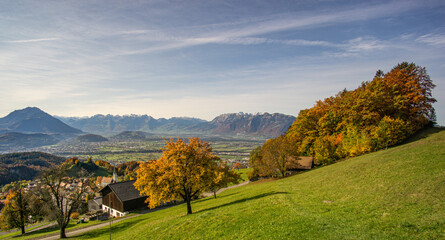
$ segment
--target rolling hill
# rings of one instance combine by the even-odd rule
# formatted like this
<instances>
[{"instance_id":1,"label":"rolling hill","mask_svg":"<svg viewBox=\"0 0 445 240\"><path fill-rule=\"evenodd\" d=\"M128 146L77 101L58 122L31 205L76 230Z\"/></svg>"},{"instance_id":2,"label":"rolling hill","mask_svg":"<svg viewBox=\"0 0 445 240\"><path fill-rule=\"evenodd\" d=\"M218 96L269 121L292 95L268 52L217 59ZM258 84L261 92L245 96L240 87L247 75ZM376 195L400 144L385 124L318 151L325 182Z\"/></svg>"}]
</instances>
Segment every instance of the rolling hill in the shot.
<instances>
[{"instance_id":1,"label":"rolling hill","mask_svg":"<svg viewBox=\"0 0 445 240\"><path fill-rule=\"evenodd\" d=\"M61 140L54 136L46 134L41 133L27 134L15 132L5 133L0 135L0 151L20 151L24 149L49 145L55 144Z\"/></svg>"},{"instance_id":2,"label":"rolling hill","mask_svg":"<svg viewBox=\"0 0 445 240\"><path fill-rule=\"evenodd\" d=\"M112 239L275 239L445 239L445 160L445 133L444 129L430 128L419 133L406 144L353 158L286 178L252 183L245 186L224 191L215 199L209 197L192 202L193 214L187 216L184 204L119 222L112 226ZM110 235L108 227L86 233L75 238L82 239L108 239Z\"/></svg>"},{"instance_id":3,"label":"rolling hill","mask_svg":"<svg viewBox=\"0 0 445 240\"><path fill-rule=\"evenodd\" d=\"M35 178L43 168L45 168L60 164L64 162L65 158L52 155L47 153L37 152L23 152L21 153L13 153L0 155L0 185L9 183L13 181L24 180L31 180Z\"/></svg>"},{"instance_id":4,"label":"rolling hill","mask_svg":"<svg viewBox=\"0 0 445 240\"><path fill-rule=\"evenodd\" d=\"M108 141L108 139L102 136L94 134L84 134L86 135L82 135L75 138L76 141L81 142L101 142Z\"/></svg>"},{"instance_id":5,"label":"rolling hill","mask_svg":"<svg viewBox=\"0 0 445 240\"><path fill-rule=\"evenodd\" d=\"M162 139L162 138L146 132L140 131L124 131L122 132L117 134L111 137L111 139L119 141L135 141L139 140L142 141L144 140L157 138L158 139Z\"/></svg>"}]
</instances>

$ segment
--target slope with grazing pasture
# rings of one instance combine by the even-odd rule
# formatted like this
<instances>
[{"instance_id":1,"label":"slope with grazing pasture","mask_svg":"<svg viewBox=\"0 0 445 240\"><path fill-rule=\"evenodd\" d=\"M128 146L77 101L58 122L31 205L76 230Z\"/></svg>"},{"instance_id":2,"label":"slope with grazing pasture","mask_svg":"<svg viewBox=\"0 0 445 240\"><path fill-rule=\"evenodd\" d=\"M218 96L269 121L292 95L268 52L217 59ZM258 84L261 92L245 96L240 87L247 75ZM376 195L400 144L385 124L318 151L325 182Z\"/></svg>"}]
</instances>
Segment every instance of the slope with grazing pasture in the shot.
<instances>
[{"instance_id":1,"label":"slope with grazing pasture","mask_svg":"<svg viewBox=\"0 0 445 240\"><path fill-rule=\"evenodd\" d=\"M198 200L192 203L194 214L186 215L185 204L147 214L112 225L112 239L119 239L441 239L445 238L445 131L436 128L432 128L417 134L414 140L403 145L350 159L284 179L252 183L246 186L228 190L219 195L217 199L209 198ZM108 227L87 233L78 237L86 239L109 239Z\"/></svg>"}]
</instances>

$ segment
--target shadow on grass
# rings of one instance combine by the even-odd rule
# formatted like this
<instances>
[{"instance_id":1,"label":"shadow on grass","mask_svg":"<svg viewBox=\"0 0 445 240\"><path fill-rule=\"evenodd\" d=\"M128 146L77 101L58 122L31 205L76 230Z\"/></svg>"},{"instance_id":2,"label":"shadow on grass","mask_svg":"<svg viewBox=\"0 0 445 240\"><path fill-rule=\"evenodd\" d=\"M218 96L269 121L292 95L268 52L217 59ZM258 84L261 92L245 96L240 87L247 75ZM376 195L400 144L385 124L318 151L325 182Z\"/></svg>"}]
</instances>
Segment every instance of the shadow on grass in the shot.
<instances>
[{"instance_id":1,"label":"shadow on grass","mask_svg":"<svg viewBox=\"0 0 445 240\"><path fill-rule=\"evenodd\" d=\"M200 210L195 213L198 213L216 209L223 207L229 206L235 204L241 203L252 200L263 198L269 196L281 194L290 194L287 192L277 192L274 191L270 192L261 194L251 197L247 198L243 198L238 200L227 203L217 206Z\"/></svg>"},{"instance_id":2,"label":"shadow on grass","mask_svg":"<svg viewBox=\"0 0 445 240\"><path fill-rule=\"evenodd\" d=\"M37 230L32 230L29 232L24 233L26 234L20 235L16 235L11 238L14 238L27 236L31 236L39 234L50 233L54 234L54 231L57 231L56 233L60 233L56 230L60 230L60 229L57 224L55 225L50 226Z\"/></svg>"},{"instance_id":3,"label":"shadow on grass","mask_svg":"<svg viewBox=\"0 0 445 240\"><path fill-rule=\"evenodd\" d=\"M110 234L110 228L108 227L103 227L98 229L92 230L70 238L76 239L81 238L87 239L94 238L101 236L105 236L109 234ZM122 221L115 225L111 224L111 238L113 238L113 235L117 233L126 231L127 230L132 226L138 222L139 221Z\"/></svg>"},{"instance_id":4,"label":"shadow on grass","mask_svg":"<svg viewBox=\"0 0 445 240\"><path fill-rule=\"evenodd\" d=\"M445 128L435 127L427 127L425 128L420 130L413 135L411 136L400 144L401 145L417 141L428 137L436 133L438 133L444 131L445 131Z\"/></svg>"}]
</instances>

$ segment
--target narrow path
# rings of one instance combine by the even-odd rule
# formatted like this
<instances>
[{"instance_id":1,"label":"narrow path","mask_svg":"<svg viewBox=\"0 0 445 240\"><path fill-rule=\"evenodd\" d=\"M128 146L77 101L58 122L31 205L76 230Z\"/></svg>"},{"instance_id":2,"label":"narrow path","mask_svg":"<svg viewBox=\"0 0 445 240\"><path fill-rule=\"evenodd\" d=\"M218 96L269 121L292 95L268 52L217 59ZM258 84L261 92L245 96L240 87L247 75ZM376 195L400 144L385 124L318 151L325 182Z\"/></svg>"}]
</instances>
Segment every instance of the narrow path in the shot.
<instances>
[{"instance_id":1,"label":"narrow path","mask_svg":"<svg viewBox=\"0 0 445 240\"><path fill-rule=\"evenodd\" d=\"M230 186L225 188L219 189L216 193L217 195L226 190L242 186L244 186L250 183L250 181L245 181L245 182L235 185ZM201 194L205 197L213 196L214 193L212 192L208 192Z\"/></svg>"},{"instance_id":2,"label":"narrow path","mask_svg":"<svg viewBox=\"0 0 445 240\"><path fill-rule=\"evenodd\" d=\"M39 223L31 225L26 226L25 228L25 232L28 233L39 230L43 228L45 228L51 226L55 224L55 222L45 222L43 223ZM22 231L19 229L15 228L15 229L7 231L4 231L0 232L0 236L3 235L12 233ZM31 229L32 228L34 229ZM29 230L30 229L32 230Z\"/></svg>"}]
</instances>

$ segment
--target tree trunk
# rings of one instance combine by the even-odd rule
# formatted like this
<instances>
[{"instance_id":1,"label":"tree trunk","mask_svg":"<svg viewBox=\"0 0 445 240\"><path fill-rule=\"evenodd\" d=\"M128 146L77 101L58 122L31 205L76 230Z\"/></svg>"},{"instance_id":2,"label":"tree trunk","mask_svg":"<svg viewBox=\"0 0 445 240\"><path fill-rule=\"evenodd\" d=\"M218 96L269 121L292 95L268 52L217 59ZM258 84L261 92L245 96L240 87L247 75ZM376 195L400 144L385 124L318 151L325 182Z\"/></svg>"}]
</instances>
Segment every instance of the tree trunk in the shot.
<instances>
[{"instance_id":1,"label":"tree trunk","mask_svg":"<svg viewBox=\"0 0 445 240\"><path fill-rule=\"evenodd\" d=\"M60 238L67 238L65 231L66 226L61 226L60 229Z\"/></svg>"},{"instance_id":2,"label":"tree trunk","mask_svg":"<svg viewBox=\"0 0 445 240\"><path fill-rule=\"evenodd\" d=\"M19 192L19 204L20 208L19 211L20 215L20 219L21 231L22 235L25 234L25 221L24 211L24 207L25 209L23 201L22 189L20 189Z\"/></svg>"},{"instance_id":3,"label":"tree trunk","mask_svg":"<svg viewBox=\"0 0 445 240\"><path fill-rule=\"evenodd\" d=\"M286 168L282 167L284 168L280 169L280 174L281 172L282 177L285 177L287 169L286 171Z\"/></svg>"},{"instance_id":4,"label":"tree trunk","mask_svg":"<svg viewBox=\"0 0 445 240\"><path fill-rule=\"evenodd\" d=\"M187 208L187 214L192 214L191 201L191 196L187 196L186 198Z\"/></svg>"},{"instance_id":5,"label":"tree trunk","mask_svg":"<svg viewBox=\"0 0 445 240\"><path fill-rule=\"evenodd\" d=\"M214 198L218 197L216 195L216 191L213 191L214 195Z\"/></svg>"}]
</instances>

